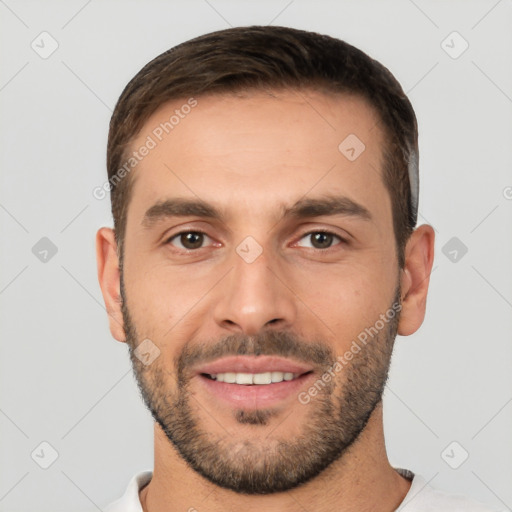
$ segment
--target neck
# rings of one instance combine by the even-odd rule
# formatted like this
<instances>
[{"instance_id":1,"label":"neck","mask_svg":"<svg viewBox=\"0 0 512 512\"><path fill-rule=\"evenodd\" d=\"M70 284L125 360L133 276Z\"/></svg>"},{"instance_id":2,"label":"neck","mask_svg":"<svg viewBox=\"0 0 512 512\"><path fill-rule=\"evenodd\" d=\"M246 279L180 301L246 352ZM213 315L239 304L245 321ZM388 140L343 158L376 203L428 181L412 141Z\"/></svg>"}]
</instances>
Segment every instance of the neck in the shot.
<instances>
[{"instance_id":1,"label":"neck","mask_svg":"<svg viewBox=\"0 0 512 512\"><path fill-rule=\"evenodd\" d=\"M385 447L383 431L382 401L371 416L364 431L339 460L334 462L316 478L292 490L269 495L247 495L221 488L209 482L190 468L176 451L159 426L155 422L155 462L152 480L139 494L144 512L157 512L202 509L206 506L210 512L241 509L245 512L251 512L260 510L290 512L301 508L320 512L338 510L342 512L369 511L390 512L395 510L404 499L410 487L410 482L397 473L389 463Z\"/></svg>"}]
</instances>

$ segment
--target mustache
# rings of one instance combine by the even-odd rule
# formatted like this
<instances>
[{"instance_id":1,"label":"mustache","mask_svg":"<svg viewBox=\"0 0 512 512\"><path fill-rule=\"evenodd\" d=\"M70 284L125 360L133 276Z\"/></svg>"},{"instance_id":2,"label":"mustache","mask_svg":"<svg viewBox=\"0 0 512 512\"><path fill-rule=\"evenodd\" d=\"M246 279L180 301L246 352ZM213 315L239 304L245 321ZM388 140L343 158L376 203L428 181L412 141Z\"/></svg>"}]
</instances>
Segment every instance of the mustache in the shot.
<instances>
[{"instance_id":1,"label":"mustache","mask_svg":"<svg viewBox=\"0 0 512 512\"><path fill-rule=\"evenodd\" d=\"M183 376L187 373L187 369L200 364L205 364L223 357L240 355L257 356L264 355L291 358L300 362L315 365L320 368L329 368L334 363L336 356L334 352L324 341L305 341L295 334L285 331L267 331L254 336L249 336L242 334L233 334L211 343L187 344L175 360L175 366L178 372L178 376Z\"/></svg>"}]
</instances>

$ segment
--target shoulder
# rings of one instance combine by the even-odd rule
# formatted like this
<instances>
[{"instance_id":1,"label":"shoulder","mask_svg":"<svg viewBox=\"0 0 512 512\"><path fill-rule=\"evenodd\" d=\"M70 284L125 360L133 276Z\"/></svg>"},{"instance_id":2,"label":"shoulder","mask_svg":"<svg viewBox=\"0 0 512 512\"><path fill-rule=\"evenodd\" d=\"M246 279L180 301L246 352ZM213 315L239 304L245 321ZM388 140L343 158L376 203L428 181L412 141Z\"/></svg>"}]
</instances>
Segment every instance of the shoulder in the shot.
<instances>
[{"instance_id":1,"label":"shoulder","mask_svg":"<svg viewBox=\"0 0 512 512\"><path fill-rule=\"evenodd\" d=\"M498 510L493 508L478 501L459 494L452 494L432 487L421 475L408 472L412 479L412 483L408 493L399 507L395 512L450 512L454 511L473 512L498 512Z\"/></svg>"},{"instance_id":2,"label":"shoulder","mask_svg":"<svg viewBox=\"0 0 512 512\"><path fill-rule=\"evenodd\" d=\"M123 495L115 501L111 503L102 510L105 512L142 512L142 508L139 497L139 492L144 486L148 484L151 479L153 474L151 470L147 470L136 474L132 477Z\"/></svg>"}]
</instances>

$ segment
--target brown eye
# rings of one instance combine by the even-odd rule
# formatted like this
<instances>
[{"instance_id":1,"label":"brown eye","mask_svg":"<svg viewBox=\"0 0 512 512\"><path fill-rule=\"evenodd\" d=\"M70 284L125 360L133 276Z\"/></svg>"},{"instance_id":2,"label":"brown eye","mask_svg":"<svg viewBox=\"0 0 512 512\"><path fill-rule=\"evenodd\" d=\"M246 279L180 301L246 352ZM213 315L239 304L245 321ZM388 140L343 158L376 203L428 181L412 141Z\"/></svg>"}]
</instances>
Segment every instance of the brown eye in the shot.
<instances>
[{"instance_id":1,"label":"brown eye","mask_svg":"<svg viewBox=\"0 0 512 512\"><path fill-rule=\"evenodd\" d=\"M319 232L320 233L316 233L312 234L312 239L311 237L312 245L316 248L317 248L321 249L330 247L332 243L333 239L333 235L327 233Z\"/></svg>"},{"instance_id":2,"label":"brown eye","mask_svg":"<svg viewBox=\"0 0 512 512\"><path fill-rule=\"evenodd\" d=\"M316 249L329 249L333 244L335 240L342 242L343 240L338 236L329 232L319 231L317 232L313 232L307 233L303 236L301 240L309 240L309 244L304 245L298 244L302 246Z\"/></svg>"},{"instance_id":3,"label":"brown eye","mask_svg":"<svg viewBox=\"0 0 512 512\"><path fill-rule=\"evenodd\" d=\"M187 249L196 249L202 246L204 237L202 233L198 233L192 232L193 233L188 233L180 235L180 240L183 246Z\"/></svg>"},{"instance_id":4,"label":"brown eye","mask_svg":"<svg viewBox=\"0 0 512 512\"><path fill-rule=\"evenodd\" d=\"M168 242L176 247L187 250L193 250L198 249L202 247L206 239L210 238L201 232L191 231L189 232L185 232L179 233L170 238Z\"/></svg>"}]
</instances>

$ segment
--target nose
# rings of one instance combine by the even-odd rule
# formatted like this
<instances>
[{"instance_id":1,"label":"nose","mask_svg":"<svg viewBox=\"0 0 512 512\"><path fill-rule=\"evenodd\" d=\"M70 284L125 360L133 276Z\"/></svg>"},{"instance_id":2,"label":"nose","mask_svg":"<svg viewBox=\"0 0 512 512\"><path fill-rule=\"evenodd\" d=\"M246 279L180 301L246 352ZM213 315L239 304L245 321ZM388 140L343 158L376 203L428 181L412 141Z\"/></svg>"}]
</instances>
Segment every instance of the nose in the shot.
<instances>
[{"instance_id":1,"label":"nose","mask_svg":"<svg viewBox=\"0 0 512 512\"><path fill-rule=\"evenodd\" d=\"M248 263L236 253L232 258L233 267L223 280L218 292L218 298L214 310L214 318L217 325L232 332L242 333L248 335L255 335L265 329L274 328L278 330L290 328L294 324L296 316L296 301L285 272L271 260L264 251L255 261Z\"/></svg>"}]
</instances>

